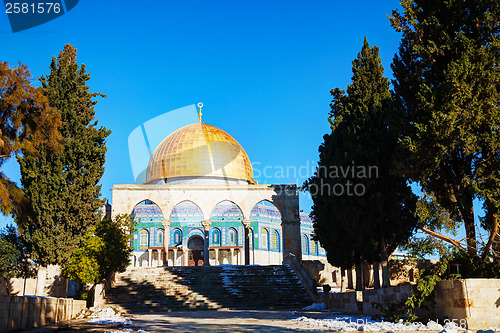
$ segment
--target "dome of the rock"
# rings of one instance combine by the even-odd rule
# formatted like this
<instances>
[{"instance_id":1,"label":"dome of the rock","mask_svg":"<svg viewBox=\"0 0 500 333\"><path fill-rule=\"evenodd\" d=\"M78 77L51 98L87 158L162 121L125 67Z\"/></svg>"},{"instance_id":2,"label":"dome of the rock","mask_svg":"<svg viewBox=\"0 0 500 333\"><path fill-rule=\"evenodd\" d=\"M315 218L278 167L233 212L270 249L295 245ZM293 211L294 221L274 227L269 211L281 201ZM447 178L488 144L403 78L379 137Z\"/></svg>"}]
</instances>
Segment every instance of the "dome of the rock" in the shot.
<instances>
[{"instance_id":1,"label":"dome of the rock","mask_svg":"<svg viewBox=\"0 0 500 333\"><path fill-rule=\"evenodd\" d=\"M224 131L214 126L199 122L185 126L172 133L161 142L155 150L150 159L148 165L145 184L205 183L209 182L213 183L224 182L247 184L254 183L251 163L246 153L239 143L230 135Z\"/></svg>"}]
</instances>

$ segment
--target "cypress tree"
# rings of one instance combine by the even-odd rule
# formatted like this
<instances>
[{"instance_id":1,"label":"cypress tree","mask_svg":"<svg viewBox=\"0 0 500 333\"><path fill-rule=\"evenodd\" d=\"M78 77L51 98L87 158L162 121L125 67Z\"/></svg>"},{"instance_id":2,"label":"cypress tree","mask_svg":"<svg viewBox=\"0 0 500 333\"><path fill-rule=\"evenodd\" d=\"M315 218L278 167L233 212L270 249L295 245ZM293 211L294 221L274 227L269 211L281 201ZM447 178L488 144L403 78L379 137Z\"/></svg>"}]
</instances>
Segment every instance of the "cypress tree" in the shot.
<instances>
[{"instance_id":1,"label":"cypress tree","mask_svg":"<svg viewBox=\"0 0 500 333\"><path fill-rule=\"evenodd\" d=\"M500 208L500 105L500 2L496 0L479 0L475 1L459 0L440 1L418 0L402 0L403 13L392 11L391 25L402 34L402 40L392 65L395 78L394 86L404 144L410 152L406 172L414 181L418 181L426 193L433 194L440 205L452 214L452 219L465 224L468 252L474 255L478 252L473 202L474 198L483 198L494 222L489 223L493 237L498 229L497 213Z\"/></svg>"},{"instance_id":2,"label":"cypress tree","mask_svg":"<svg viewBox=\"0 0 500 333\"><path fill-rule=\"evenodd\" d=\"M93 99L98 96L106 97L102 94L89 92L89 88L86 84L90 77L84 65L79 66L76 60L76 49L68 43L57 57L53 57L50 67L50 75L40 77L43 91L48 98L51 106L59 110L62 122L60 131L65 141L63 151L59 153L53 153L41 146L36 156L23 151L24 155L18 158L21 169L21 180L35 216L27 222L20 225L33 248L33 254L41 265L55 264L64 265L68 260L74 250L81 245L83 238L88 229L100 219L99 209L105 203L100 198L100 188L99 181L104 171L104 166L106 149L105 139L111 133L103 127L98 127L95 118L94 106L98 102Z\"/></svg>"},{"instance_id":3,"label":"cypress tree","mask_svg":"<svg viewBox=\"0 0 500 333\"><path fill-rule=\"evenodd\" d=\"M324 142L319 149L320 155L317 173L305 183L311 194L313 202L312 212L315 234L328 254L328 260L334 265L349 269L354 264L358 267L363 260L372 263L382 262L384 281L384 285L388 286L387 256L400 244L408 239L416 228L417 220L415 212L416 198L399 171L398 156L398 136L392 130L390 124L393 111L388 79L383 76L383 69L377 46L371 48L365 38L363 48L353 63L353 73L352 82L345 92L337 88L331 91L333 98L329 120L332 128L332 133L324 136Z\"/></svg>"}]
</instances>

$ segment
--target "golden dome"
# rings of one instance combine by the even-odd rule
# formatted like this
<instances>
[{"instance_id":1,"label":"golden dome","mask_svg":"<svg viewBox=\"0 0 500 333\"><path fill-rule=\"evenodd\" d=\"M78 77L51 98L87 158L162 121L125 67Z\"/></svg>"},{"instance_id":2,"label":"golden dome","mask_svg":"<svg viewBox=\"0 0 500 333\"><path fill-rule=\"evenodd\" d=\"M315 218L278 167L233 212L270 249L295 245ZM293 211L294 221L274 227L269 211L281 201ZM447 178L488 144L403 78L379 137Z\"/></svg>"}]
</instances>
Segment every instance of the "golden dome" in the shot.
<instances>
[{"instance_id":1,"label":"golden dome","mask_svg":"<svg viewBox=\"0 0 500 333\"><path fill-rule=\"evenodd\" d=\"M245 151L235 139L227 133L217 127L199 122L185 126L177 130L164 139L155 150L149 161L146 176L146 183L158 180L162 180L180 177L212 177L229 179L244 180L254 184L251 163Z\"/></svg>"}]
</instances>

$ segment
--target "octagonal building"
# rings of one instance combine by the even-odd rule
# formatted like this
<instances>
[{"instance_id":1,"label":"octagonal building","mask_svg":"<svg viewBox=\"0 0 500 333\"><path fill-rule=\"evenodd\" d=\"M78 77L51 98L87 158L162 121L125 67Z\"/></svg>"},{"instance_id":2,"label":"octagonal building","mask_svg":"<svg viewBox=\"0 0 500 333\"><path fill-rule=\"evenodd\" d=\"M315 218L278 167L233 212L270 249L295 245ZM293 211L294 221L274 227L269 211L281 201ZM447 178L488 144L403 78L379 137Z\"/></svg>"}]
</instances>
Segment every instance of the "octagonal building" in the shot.
<instances>
[{"instance_id":1,"label":"octagonal building","mask_svg":"<svg viewBox=\"0 0 500 333\"><path fill-rule=\"evenodd\" d=\"M151 155L147 169L145 182L140 185L115 185L112 189L112 216L123 213L131 214L136 223L133 238L133 257L131 263L134 267L238 264L281 264L284 256L291 253L301 259L326 259L326 254L316 241L312 240L312 223L308 215L299 212L297 185L259 185L254 181L251 161L242 146L228 133L212 125L203 123L199 122L185 126L168 135L158 146Z\"/></svg>"}]
</instances>

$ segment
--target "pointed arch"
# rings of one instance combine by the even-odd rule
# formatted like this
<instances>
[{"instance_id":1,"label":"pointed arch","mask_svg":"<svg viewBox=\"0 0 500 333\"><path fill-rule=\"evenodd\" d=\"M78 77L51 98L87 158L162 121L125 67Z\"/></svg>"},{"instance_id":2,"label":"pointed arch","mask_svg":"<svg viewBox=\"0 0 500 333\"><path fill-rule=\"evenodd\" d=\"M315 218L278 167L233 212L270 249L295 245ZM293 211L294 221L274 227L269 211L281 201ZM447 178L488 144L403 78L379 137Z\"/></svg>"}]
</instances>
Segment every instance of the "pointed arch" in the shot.
<instances>
[{"instance_id":1,"label":"pointed arch","mask_svg":"<svg viewBox=\"0 0 500 333\"><path fill-rule=\"evenodd\" d=\"M222 200L216 204L212 209L210 215L210 221L223 221L228 220L235 221L233 220L242 221L244 217L242 209L237 204L230 200Z\"/></svg>"},{"instance_id":2,"label":"pointed arch","mask_svg":"<svg viewBox=\"0 0 500 333\"><path fill-rule=\"evenodd\" d=\"M250 220L259 220L259 218L266 220L270 219L274 221L281 222L282 218L281 212L275 204L268 200L261 200L254 205L251 211L250 216Z\"/></svg>"},{"instance_id":3,"label":"pointed arch","mask_svg":"<svg viewBox=\"0 0 500 333\"><path fill-rule=\"evenodd\" d=\"M169 217L169 221L186 221L191 220L201 222L204 218L203 212L199 206L191 200L182 200L173 207Z\"/></svg>"},{"instance_id":4,"label":"pointed arch","mask_svg":"<svg viewBox=\"0 0 500 333\"><path fill-rule=\"evenodd\" d=\"M135 205L132 211L131 216L132 220L137 223L157 222L161 222L163 219L163 213L160 207L154 202L148 199L141 201Z\"/></svg>"},{"instance_id":5,"label":"pointed arch","mask_svg":"<svg viewBox=\"0 0 500 333\"><path fill-rule=\"evenodd\" d=\"M281 211L276 204L270 200L266 199L257 202L252 206L252 210L250 212L250 218L251 220L253 215L254 217L257 209L258 210L261 206L262 207L268 208L274 210L278 213L276 214L275 214L279 219L281 221L283 214L281 214Z\"/></svg>"},{"instance_id":6,"label":"pointed arch","mask_svg":"<svg viewBox=\"0 0 500 333\"><path fill-rule=\"evenodd\" d=\"M131 205L132 209L131 213L129 214L133 214L134 210L137 206L146 205L155 205L161 213L163 216L163 210L162 210L160 205L158 205L155 201L150 199L146 197L135 203Z\"/></svg>"}]
</instances>

